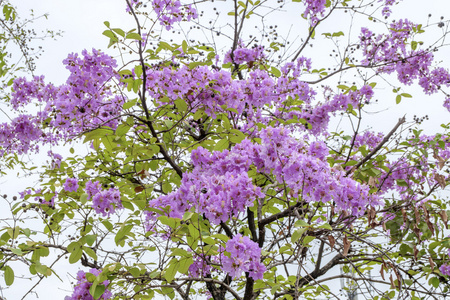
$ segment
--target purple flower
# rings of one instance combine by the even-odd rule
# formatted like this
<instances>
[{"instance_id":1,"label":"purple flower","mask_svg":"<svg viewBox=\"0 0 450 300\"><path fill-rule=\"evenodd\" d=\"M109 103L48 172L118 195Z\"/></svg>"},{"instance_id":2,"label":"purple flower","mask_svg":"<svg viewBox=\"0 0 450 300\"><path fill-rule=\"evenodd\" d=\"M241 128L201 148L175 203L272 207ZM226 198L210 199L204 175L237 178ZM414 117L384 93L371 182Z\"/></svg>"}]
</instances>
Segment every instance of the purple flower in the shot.
<instances>
[{"instance_id":1,"label":"purple flower","mask_svg":"<svg viewBox=\"0 0 450 300\"><path fill-rule=\"evenodd\" d=\"M152 0L151 3L153 8L156 13L161 25L165 26L166 30L170 30L172 28L174 23L182 21L184 17L188 21L192 19L196 19L198 16L196 9L191 6L193 5L182 5L179 0ZM137 2L136 0L133 2Z\"/></svg>"},{"instance_id":2,"label":"purple flower","mask_svg":"<svg viewBox=\"0 0 450 300\"><path fill-rule=\"evenodd\" d=\"M99 181L94 182L90 181L89 181L86 183L85 190L89 197L87 198L89 199L93 197L93 196L101 191L101 185Z\"/></svg>"},{"instance_id":3,"label":"purple flower","mask_svg":"<svg viewBox=\"0 0 450 300\"><path fill-rule=\"evenodd\" d=\"M189 270L189 274L194 277L203 277L211 273L211 266L207 258L205 258L203 254L196 254L193 256L194 262L190 265Z\"/></svg>"},{"instance_id":4,"label":"purple flower","mask_svg":"<svg viewBox=\"0 0 450 300\"><path fill-rule=\"evenodd\" d=\"M325 11L326 0L304 0L305 5L306 3L306 8L303 14L305 18L306 17L310 17L313 24L317 23L319 20L319 16L323 16L323 15Z\"/></svg>"},{"instance_id":5,"label":"purple flower","mask_svg":"<svg viewBox=\"0 0 450 300\"><path fill-rule=\"evenodd\" d=\"M236 278L242 276L242 272L248 272L250 277L256 280L263 278L263 275L266 270L265 265L261 261L261 250L258 245L258 244L252 241L246 236L238 234L228 241L226 245L225 251L229 253L229 257L226 253L222 259L223 264L222 269L223 271L228 272L231 277Z\"/></svg>"},{"instance_id":6,"label":"purple flower","mask_svg":"<svg viewBox=\"0 0 450 300\"><path fill-rule=\"evenodd\" d=\"M89 292L89 290L92 285L93 284L86 279L86 273L81 270L77 274L77 283L71 296L66 296L64 300L95 300ZM107 289L106 289L99 299L103 300L112 299L112 293ZM89 273L94 274L92 275L98 276L102 271L95 269L90 269ZM109 285L109 281L105 279L102 283L105 287Z\"/></svg>"},{"instance_id":7,"label":"purple flower","mask_svg":"<svg viewBox=\"0 0 450 300\"><path fill-rule=\"evenodd\" d=\"M252 62L253 62L264 59L265 57L264 51L264 47L263 46L259 46L249 49L243 47L243 46L235 49L233 53L233 60L231 57L231 49L225 56L224 63L235 62L233 63L240 64Z\"/></svg>"},{"instance_id":8,"label":"purple flower","mask_svg":"<svg viewBox=\"0 0 450 300\"><path fill-rule=\"evenodd\" d=\"M450 265L448 264L443 264L439 269L442 274L445 275L450 276Z\"/></svg>"},{"instance_id":9,"label":"purple flower","mask_svg":"<svg viewBox=\"0 0 450 300\"><path fill-rule=\"evenodd\" d=\"M78 180L75 178L67 178L65 182L63 187L65 191L70 192L76 192L79 186L78 184Z\"/></svg>"},{"instance_id":10,"label":"purple flower","mask_svg":"<svg viewBox=\"0 0 450 300\"><path fill-rule=\"evenodd\" d=\"M63 157L59 154L51 152L53 151L48 151L48 156L52 159L51 162L51 168L54 169L59 169L61 164L62 158Z\"/></svg>"},{"instance_id":11,"label":"purple flower","mask_svg":"<svg viewBox=\"0 0 450 300\"><path fill-rule=\"evenodd\" d=\"M93 207L97 213L101 214L104 216L108 216L113 213L114 213L116 209L120 209L123 208L120 197L120 191L114 188L110 188L112 189L102 191L94 195L93 200L92 198L93 203Z\"/></svg>"},{"instance_id":12,"label":"purple flower","mask_svg":"<svg viewBox=\"0 0 450 300\"><path fill-rule=\"evenodd\" d=\"M121 198L120 191L115 188L111 188L107 190L102 190L101 185L99 181L94 182L88 181L85 186L85 190L88 195L88 199L92 199L92 206L98 214L102 214L104 216L108 216L114 213L116 209L120 209L124 207L121 202Z\"/></svg>"}]
</instances>

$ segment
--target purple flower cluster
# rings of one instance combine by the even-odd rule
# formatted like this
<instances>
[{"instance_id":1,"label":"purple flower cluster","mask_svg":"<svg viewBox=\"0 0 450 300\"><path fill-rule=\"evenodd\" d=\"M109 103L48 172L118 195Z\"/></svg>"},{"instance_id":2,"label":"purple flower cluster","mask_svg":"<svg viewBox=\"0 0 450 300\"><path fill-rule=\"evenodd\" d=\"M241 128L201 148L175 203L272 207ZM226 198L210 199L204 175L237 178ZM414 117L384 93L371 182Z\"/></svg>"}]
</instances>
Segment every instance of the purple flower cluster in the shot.
<instances>
[{"instance_id":1,"label":"purple flower cluster","mask_svg":"<svg viewBox=\"0 0 450 300\"><path fill-rule=\"evenodd\" d=\"M86 273L80 269L77 274L77 283L71 296L66 296L64 300L94 300L93 296L89 292L89 290L92 285L93 284L86 279ZM107 288L104 293L100 297L99 299L103 300L112 299L112 294ZM96 269L90 269L89 273L93 274L93 275L97 276L102 272ZM109 284L109 279L102 282L102 283L106 288Z\"/></svg>"},{"instance_id":2,"label":"purple flower cluster","mask_svg":"<svg viewBox=\"0 0 450 300\"><path fill-rule=\"evenodd\" d=\"M402 200L413 201L419 201L422 196L418 191L423 191L425 186L431 186L443 183L438 181L444 179L446 181L450 180L448 174L442 174L441 170L444 162L450 159L450 140L448 135L438 135L432 136L422 135L419 137L413 136L405 142L411 146L421 150L423 154L417 157L413 163L402 157L392 161L386 159L383 163L383 167L378 168L381 174L378 177L380 194L396 191ZM444 143L442 148L438 145Z\"/></svg>"},{"instance_id":3,"label":"purple flower cluster","mask_svg":"<svg viewBox=\"0 0 450 300\"><path fill-rule=\"evenodd\" d=\"M312 67L312 62L310 58L303 57L299 57L295 62L288 62L284 64L281 68L281 72L282 72L284 76L282 77L286 78L290 72L292 72L290 80L294 80L301 76L304 73L310 72Z\"/></svg>"},{"instance_id":4,"label":"purple flower cluster","mask_svg":"<svg viewBox=\"0 0 450 300\"><path fill-rule=\"evenodd\" d=\"M85 190L88 195L88 199L92 199L93 203L92 206L98 214L102 214L104 216L109 216L114 213L116 209L122 209L121 197L119 189L114 188L110 188L107 190L102 190L100 182L96 181L97 182L88 181L85 186Z\"/></svg>"},{"instance_id":5,"label":"purple flower cluster","mask_svg":"<svg viewBox=\"0 0 450 300\"><path fill-rule=\"evenodd\" d=\"M306 120L312 133L317 135L325 132L330 118L329 114L348 109L349 103L354 107L370 101L374 93L371 85L365 85L358 90L346 93L326 95L326 101L322 103L313 103L316 93L312 87L298 77L311 70L311 60L301 57L297 61L288 63L281 68L281 76L277 78L271 77L269 73L258 69L249 71L246 78L242 80L234 80L229 72L225 70L210 69L204 66L191 69L186 66L178 68L168 67L151 69L147 73L147 86L150 96L155 99L156 105L174 104L177 99L184 99L192 113L200 109L210 116L215 116L217 112L227 112L223 107L236 109L237 113L229 116L237 122L240 114L246 112L246 122L240 130L250 130L258 123L268 124L276 119L288 120L296 118ZM294 99L299 103L295 110L285 102Z\"/></svg>"},{"instance_id":6,"label":"purple flower cluster","mask_svg":"<svg viewBox=\"0 0 450 300\"><path fill-rule=\"evenodd\" d=\"M54 191L39 189L34 190L30 189L27 189L19 193L21 199L25 199L25 201L28 197L28 195L33 196L34 196L34 200L42 204L45 204L50 206L54 206L55 204L56 197L58 196L58 193ZM45 198L50 198L50 200L45 200Z\"/></svg>"},{"instance_id":7,"label":"purple flower cluster","mask_svg":"<svg viewBox=\"0 0 450 300\"><path fill-rule=\"evenodd\" d=\"M310 18L313 25L314 25L319 21L319 17L324 15L325 10L326 0L304 0L303 2L305 3L306 7L305 12L304 10L303 16L306 18Z\"/></svg>"},{"instance_id":8,"label":"purple flower cluster","mask_svg":"<svg viewBox=\"0 0 450 300\"><path fill-rule=\"evenodd\" d=\"M193 264L191 264L189 268L189 272L190 276L197 277L203 277L211 273L212 268L209 261L208 260L203 254L194 254L193 259ZM217 256L212 259L217 260ZM215 263L220 263L217 261L215 261Z\"/></svg>"},{"instance_id":9,"label":"purple flower cluster","mask_svg":"<svg viewBox=\"0 0 450 300\"><path fill-rule=\"evenodd\" d=\"M34 116L24 114L13 119L11 123L0 123L0 157L5 153L14 153L21 154L29 152L38 152L39 146L36 141L40 140L44 134L36 120Z\"/></svg>"},{"instance_id":10,"label":"purple flower cluster","mask_svg":"<svg viewBox=\"0 0 450 300\"><path fill-rule=\"evenodd\" d=\"M51 169L59 169L61 165L62 158L64 158L59 154L51 152L53 151L48 151L47 155L51 158L50 167L51 165Z\"/></svg>"},{"instance_id":11,"label":"purple flower cluster","mask_svg":"<svg viewBox=\"0 0 450 300\"><path fill-rule=\"evenodd\" d=\"M229 116L237 122L239 115L245 112L247 121L242 130L253 127L257 123L269 124L275 118L290 119L294 113L287 113L285 101L289 98L298 99L304 103L305 108L310 104L316 93L308 84L300 80L297 76L310 68L310 61L302 58L294 63L289 63L282 69L284 74L275 80L268 72L257 69L249 72L247 78L243 80L233 80L230 72L223 70L216 70L203 66L191 69L186 66L176 69L171 67L149 70L147 74L147 88L150 95L158 105L174 104L177 99L184 99L192 112L202 110L207 114L214 117L217 112L227 112L223 107L235 109L238 113ZM268 104L276 109L274 116L274 111L265 111ZM296 114L303 110L299 107ZM323 108L324 114L328 113Z\"/></svg>"},{"instance_id":12,"label":"purple flower cluster","mask_svg":"<svg viewBox=\"0 0 450 300\"><path fill-rule=\"evenodd\" d=\"M67 178L63 186L63 189L68 192L76 192L79 186L78 184L78 180L75 178Z\"/></svg>"},{"instance_id":13,"label":"purple flower cluster","mask_svg":"<svg viewBox=\"0 0 450 300\"><path fill-rule=\"evenodd\" d=\"M193 69L184 66L176 70L169 68L164 68L161 70L150 70L147 74L147 86L149 94L155 99L166 99L167 96L172 102L179 98L184 99L193 110L204 109L208 115L214 116L216 111L222 111L221 106L225 105L230 108L234 108L240 113L244 112L247 97L253 90L249 87L246 94L245 82L236 80L232 80L231 74L226 71L216 71L204 66ZM261 102L269 103L272 99L257 99ZM167 102L161 102L160 105L165 105ZM274 93L272 88L271 93ZM253 103L248 104L253 105Z\"/></svg>"},{"instance_id":14,"label":"purple flower cluster","mask_svg":"<svg viewBox=\"0 0 450 300\"><path fill-rule=\"evenodd\" d=\"M283 128L269 128L261 132L261 144L255 152L259 155L253 159L258 169L264 172L270 172L276 177L278 182L283 182L291 189L295 197L301 197L309 202L327 202L332 200L335 202L338 209L350 212L354 216L360 216L364 213L367 206L372 205L379 204L377 197L369 193L369 187L361 184L350 178L346 177L344 172L330 168L324 156L311 155L305 145L289 135L289 131ZM322 151L315 150L317 154L326 155L326 146L323 144L316 143L314 148L323 147Z\"/></svg>"},{"instance_id":15,"label":"purple flower cluster","mask_svg":"<svg viewBox=\"0 0 450 300\"><path fill-rule=\"evenodd\" d=\"M161 25L165 26L166 30L170 30L175 22L180 22L184 18L188 21L192 19L196 19L198 17L196 9L191 6L193 5L182 5L179 0L152 0L152 6L157 15Z\"/></svg>"},{"instance_id":16,"label":"purple flower cluster","mask_svg":"<svg viewBox=\"0 0 450 300\"><path fill-rule=\"evenodd\" d=\"M251 162L246 157L227 151L211 153L203 148L200 147L193 151L191 155L193 160L194 168L192 172L184 174L181 184L178 190L167 195L162 196L149 202L149 207L163 208L170 204L169 217L181 218L185 212L194 207L196 211L202 213L214 224L219 224L226 221L244 211L247 207L252 206L256 199L264 196L260 188L253 185L252 181L248 176L247 172ZM148 229L152 228L152 222L155 220L156 214L147 212Z\"/></svg>"},{"instance_id":17,"label":"purple flower cluster","mask_svg":"<svg viewBox=\"0 0 450 300\"><path fill-rule=\"evenodd\" d=\"M430 94L436 93L440 88L444 85L448 87L450 86L450 73L445 69L441 67L434 69L424 76L421 77L419 81L419 85L424 89L425 93Z\"/></svg>"},{"instance_id":18,"label":"purple flower cluster","mask_svg":"<svg viewBox=\"0 0 450 300\"><path fill-rule=\"evenodd\" d=\"M432 53L424 50L407 49L407 40L411 38L414 32L416 25L409 21L401 20L394 22L390 25L389 34L381 34L376 36L368 28L363 28L360 37L363 54L365 58L362 63L368 65L382 65L377 69L378 72L391 73L395 71L400 82L410 86L414 80L419 79L419 85L423 88L425 93L430 94L437 92L443 86L450 86L450 75L449 71L441 67L433 69L431 67L434 58ZM392 62L387 65L386 62Z\"/></svg>"},{"instance_id":19,"label":"purple flower cluster","mask_svg":"<svg viewBox=\"0 0 450 300\"><path fill-rule=\"evenodd\" d=\"M51 84L45 84L43 76L39 77L35 76L30 82L24 78L18 78L14 80L11 102L13 108L19 112L28 104L35 100L45 106L35 115L21 114L10 122L0 124L0 141L1 153L8 152L25 153L31 151L37 152L39 148L39 143L48 144L55 144L60 140L67 140L84 131L101 126L115 127L117 123L117 118L122 108L123 101L122 97L113 95L110 80L119 77L115 70L116 62L113 58L99 51L93 49L91 54L84 50L81 57L76 54L71 54L63 62L71 73L65 84L56 87Z\"/></svg>"},{"instance_id":20,"label":"purple flower cluster","mask_svg":"<svg viewBox=\"0 0 450 300\"><path fill-rule=\"evenodd\" d=\"M387 18L388 17L389 17L392 11L391 10L391 6L392 6L400 1L397 0L380 0L377 2L383 2L384 7L382 9L382 15Z\"/></svg>"},{"instance_id":21,"label":"purple flower cluster","mask_svg":"<svg viewBox=\"0 0 450 300\"><path fill-rule=\"evenodd\" d=\"M129 0L130 7L127 2L126 11L126 12L130 12L131 11L130 6L134 9L140 4L143 3L139 0Z\"/></svg>"},{"instance_id":22,"label":"purple flower cluster","mask_svg":"<svg viewBox=\"0 0 450 300\"><path fill-rule=\"evenodd\" d=\"M381 141L384 137L383 133L380 133L376 134L373 132L369 131L365 131L363 134L359 134L355 136L353 143L354 143L354 149L357 149L362 146L366 146L370 149L372 149L376 147Z\"/></svg>"},{"instance_id":23,"label":"purple flower cluster","mask_svg":"<svg viewBox=\"0 0 450 300\"><path fill-rule=\"evenodd\" d=\"M448 264L443 264L439 269L441 273L441 274L445 275L450 276L450 265Z\"/></svg>"},{"instance_id":24,"label":"purple flower cluster","mask_svg":"<svg viewBox=\"0 0 450 300\"><path fill-rule=\"evenodd\" d=\"M330 96L328 101L314 105L312 103L304 105L304 109L300 111L290 111L285 118L291 119L295 116L299 119L305 119L312 128L309 128L312 134L318 135L326 131L330 118L330 113L335 114L340 111L346 111L349 105L357 107L362 103L360 102L368 103L374 94L371 86L365 85L360 90L337 94ZM281 113L277 113L277 117L283 114Z\"/></svg>"},{"instance_id":25,"label":"purple flower cluster","mask_svg":"<svg viewBox=\"0 0 450 300\"><path fill-rule=\"evenodd\" d=\"M449 112L450 110L450 97L447 97L444 102L444 105L443 105Z\"/></svg>"},{"instance_id":26,"label":"purple flower cluster","mask_svg":"<svg viewBox=\"0 0 450 300\"><path fill-rule=\"evenodd\" d=\"M10 101L13 108L17 110L22 107L30 103L34 100L36 100L40 103L45 103L49 95L54 97L57 89L51 84L46 84L44 80L44 76L34 76L32 81L27 81L25 77L20 77L14 80L13 87L14 91L13 96Z\"/></svg>"},{"instance_id":27,"label":"purple flower cluster","mask_svg":"<svg viewBox=\"0 0 450 300\"><path fill-rule=\"evenodd\" d=\"M220 152L216 151L212 153L200 147L191 152L191 156L194 167L192 172L184 174L181 185L178 190L150 201L149 206L153 208L163 208L170 206L169 217L182 218L183 214L193 208L198 212L204 214L214 225L226 221L244 211L247 207L252 206L255 200L264 196L259 187L254 186L247 173L252 163L261 172L274 175L279 183L283 183L292 190L294 197L300 197L309 202L327 202L333 200L336 204L338 209L347 211L358 217L364 214L366 206L379 204L377 196L369 194L369 187L361 184L346 176L343 171L331 169L325 158L328 152L324 143L316 142L307 145L291 137L288 130L281 128L268 128L260 132L261 144L255 144L246 139L231 149ZM146 212L147 230L151 230L158 214L154 212Z\"/></svg>"},{"instance_id":28,"label":"purple flower cluster","mask_svg":"<svg viewBox=\"0 0 450 300\"><path fill-rule=\"evenodd\" d=\"M240 46L233 51L233 59L231 56L231 49L225 56L224 63L228 63L233 62L237 64L240 64L253 62L265 59L264 47L262 46L257 46L250 49Z\"/></svg>"},{"instance_id":29,"label":"purple flower cluster","mask_svg":"<svg viewBox=\"0 0 450 300\"><path fill-rule=\"evenodd\" d=\"M230 277L236 278L242 276L242 272L248 272L250 277L256 280L263 278L263 275L266 270L265 264L261 263L261 250L258 245L247 237L240 234L239 233L226 243L225 251L230 254L223 254L222 261L223 265L222 270L229 273Z\"/></svg>"}]
</instances>

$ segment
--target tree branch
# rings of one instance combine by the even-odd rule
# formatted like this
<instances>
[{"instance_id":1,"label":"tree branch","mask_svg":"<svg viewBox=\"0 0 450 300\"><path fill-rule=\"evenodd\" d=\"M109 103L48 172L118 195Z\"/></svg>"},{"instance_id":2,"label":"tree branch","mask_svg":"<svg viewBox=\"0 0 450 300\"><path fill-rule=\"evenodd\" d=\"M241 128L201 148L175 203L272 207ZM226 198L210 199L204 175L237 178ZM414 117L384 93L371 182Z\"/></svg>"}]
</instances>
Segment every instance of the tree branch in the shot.
<instances>
[{"instance_id":1,"label":"tree branch","mask_svg":"<svg viewBox=\"0 0 450 300\"><path fill-rule=\"evenodd\" d=\"M258 239L256 230L254 212L249 208L247 208L247 215L249 228L252 235L252 240L257 243Z\"/></svg>"},{"instance_id":2,"label":"tree branch","mask_svg":"<svg viewBox=\"0 0 450 300\"><path fill-rule=\"evenodd\" d=\"M373 150L358 163L352 168L346 172L346 176L350 175L352 173L369 160L370 160L372 156L376 154L390 138L402 124L406 122L405 115L404 117L400 118L396 125L394 127L383 139Z\"/></svg>"}]
</instances>

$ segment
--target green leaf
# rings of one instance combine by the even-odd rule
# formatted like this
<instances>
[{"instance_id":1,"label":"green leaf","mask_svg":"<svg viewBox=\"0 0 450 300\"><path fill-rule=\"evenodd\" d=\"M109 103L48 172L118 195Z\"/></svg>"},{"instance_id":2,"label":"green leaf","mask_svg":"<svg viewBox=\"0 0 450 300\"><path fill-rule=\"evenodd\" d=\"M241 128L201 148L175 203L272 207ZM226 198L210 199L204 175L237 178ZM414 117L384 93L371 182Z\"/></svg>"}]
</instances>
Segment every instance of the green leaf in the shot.
<instances>
[{"instance_id":1,"label":"green leaf","mask_svg":"<svg viewBox=\"0 0 450 300\"><path fill-rule=\"evenodd\" d=\"M231 132L235 134L231 136L230 137L230 141L234 143L240 143L246 137L245 134L240 131L236 129L232 129Z\"/></svg>"},{"instance_id":2,"label":"green leaf","mask_svg":"<svg viewBox=\"0 0 450 300\"><path fill-rule=\"evenodd\" d=\"M309 227L310 225L310 224L303 220L297 220L294 225L296 227Z\"/></svg>"},{"instance_id":3,"label":"green leaf","mask_svg":"<svg viewBox=\"0 0 450 300\"><path fill-rule=\"evenodd\" d=\"M89 195L87 193L83 193L80 197L80 201L82 204L86 204L88 200Z\"/></svg>"},{"instance_id":4,"label":"green leaf","mask_svg":"<svg viewBox=\"0 0 450 300\"><path fill-rule=\"evenodd\" d=\"M91 235L86 235L85 237L86 243L90 246L92 246L96 240L97 239L97 235L93 234Z\"/></svg>"},{"instance_id":5,"label":"green leaf","mask_svg":"<svg viewBox=\"0 0 450 300\"><path fill-rule=\"evenodd\" d=\"M83 246L83 248L82 248L86 254L90 256L92 259L96 260L98 259L97 255L94 250L88 247Z\"/></svg>"},{"instance_id":6,"label":"green leaf","mask_svg":"<svg viewBox=\"0 0 450 300\"><path fill-rule=\"evenodd\" d=\"M118 41L118 39L116 35L110 30L105 30L102 34L106 36L107 37L108 37L113 41Z\"/></svg>"},{"instance_id":7,"label":"green leaf","mask_svg":"<svg viewBox=\"0 0 450 300\"><path fill-rule=\"evenodd\" d=\"M12 8L10 6L6 5L3 8L3 12L6 20L8 21L10 19L11 11L12 13Z\"/></svg>"},{"instance_id":8,"label":"green leaf","mask_svg":"<svg viewBox=\"0 0 450 300\"><path fill-rule=\"evenodd\" d=\"M205 65L207 63L200 61L196 61L198 62L193 62L189 63L188 67L191 69L193 69L199 66Z\"/></svg>"},{"instance_id":9,"label":"green leaf","mask_svg":"<svg viewBox=\"0 0 450 300\"><path fill-rule=\"evenodd\" d=\"M323 224L318 227L319 228L327 229L329 230L333 230L333 229L330 224L326 223Z\"/></svg>"},{"instance_id":10,"label":"green leaf","mask_svg":"<svg viewBox=\"0 0 450 300\"><path fill-rule=\"evenodd\" d=\"M99 299L104 293L106 289L106 287L102 284L98 284L96 285L92 285L90 289L90 293L93 297L95 299Z\"/></svg>"},{"instance_id":11,"label":"green leaf","mask_svg":"<svg viewBox=\"0 0 450 300\"><path fill-rule=\"evenodd\" d=\"M225 149L228 149L229 145L229 141L225 138L221 140L219 140L219 142L215 145L214 150L217 151L221 151Z\"/></svg>"},{"instance_id":12,"label":"green leaf","mask_svg":"<svg viewBox=\"0 0 450 300\"><path fill-rule=\"evenodd\" d=\"M93 130L85 134L85 138L83 143L85 143L89 141L103 137L107 135L113 135L113 130L109 128L100 128Z\"/></svg>"},{"instance_id":13,"label":"green leaf","mask_svg":"<svg viewBox=\"0 0 450 300\"><path fill-rule=\"evenodd\" d=\"M116 33L123 37L125 37L125 33L122 29L118 28L113 28L112 30Z\"/></svg>"},{"instance_id":14,"label":"green leaf","mask_svg":"<svg viewBox=\"0 0 450 300\"><path fill-rule=\"evenodd\" d=\"M179 256L183 257L191 255L187 250L180 248L175 248L171 249L172 251L171 256Z\"/></svg>"},{"instance_id":15,"label":"green leaf","mask_svg":"<svg viewBox=\"0 0 450 300\"><path fill-rule=\"evenodd\" d=\"M172 282L177 272L178 267L179 269L179 264L178 260L174 258L171 261L168 268L166 270L164 276L168 283Z\"/></svg>"},{"instance_id":16,"label":"green leaf","mask_svg":"<svg viewBox=\"0 0 450 300\"><path fill-rule=\"evenodd\" d=\"M10 248L11 252L19 256L22 256L23 253L21 249L15 248L11 248L11 250Z\"/></svg>"},{"instance_id":17,"label":"green leaf","mask_svg":"<svg viewBox=\"0 0 450 300\"><path fill-rule=\"evenodd\" d=\"M10 266L6 266L2 269L4 269L4 279L7 286L9 286L13 284L14 280L14 272Z\"/></svg>"},{"instance_id":18,"label":"green leaf","mask_svg":"<svg viewBox=\"0 0 450 300\"><path fill-rule=\"evenodd\" d=\"M178 272L182 274L186 274L187 273L190 266L191 265L193 264L193 260L191 256L190 258L186 258L182 259L179 261L179 265Z\"/></svg>"},{"instance_id":19,"label":"green leaf","mask_svg":"<svg viewBox=\"0 0 450 300\"><path fill-rule=\"evenodd\" d=\"M112 136L107 136L102 138L101 137L101 141L107 151L111 153L113 150L114 144L112 138Z\"/></svg>"},{"instance_id":20,"label":"green leaf","mask_svg":"<svg viewBox=\"0 0 450 300\"><path fill-rule=\"evenodd\" d=\"M127 69L122 69L124 70L120 70L119 73L118 71L119 75L129 75L129 76L133 75L132 71Z\"/></svg>"},{"instance_id":21,"label":"green leaf","mask_svg":"<svg viewBox=\"0 0 450 300\"><path fill-rule=\"evenodd\" d=\"M165 181L162 185L162 189L164 193L170 193L172 190L172 186L169 181Z\"/></svg>"},{"instance_id":22,"label":"green leaf","mask_svg":"<svg viewBox=\"0 0 450 300\"><path fill-rule=\"evenodd\" d=\"M407 93L402 93L401 96L407 98L412 98L412 95L411 95Z\"/></svg>"},{"instance_id":23,"label":"green leaf","mask_svg":"<svg viewBox=\"0 0 450 300\"><path fill-rule=\"evenodd\" d=\"M188 46L186 41L184 40L183 39L182 45L182 49L184 53L187 53L188 50Z\"/></svg>"},{"instance_id":24,"label":"green leaf","mask_svg":"<svg viewBox=\"0 0 450 300\"><path fill-rule=\"evenodd\" d=\"M118 136L124 136L130 129L132 127L127 124L121 124L116 128L115 133Z\"/></svg>"},{"instance_id":25,"label":"green leaf","mask_svg":"<svg viewBox=\"0 0 450 300\"><path fill-rule=\"evenodd\" d=\"M341 31L337 32L336 32L331 35L334 37L344 36L344 33Z\"/></svg>"},{"instance_id":26,"label":"green leaf","mask_svg":"<svg viewBox=\"0 0 450 300\"><path fill-rule=\"evenodd\" d=\"M39 263L37 263L35 267L35 269L37 272L37 273L47 276L51 275L51 270L49 270L49 268L45 265L43 265Z\"/></svg>"},{"instance_id":27,"label":"green leaf","mask_svg":"<svg viewBox=\"0 0 450 300\"><path fill-rule=\"evenodd\" d=\"M122 225L121 229L118 231L115 237L115 241L116 245L122 244L123 245L125 241L124 241L127 234L130 233L130 232L133 227L133 225L131 224L129 225Z\"/></svg>"},{"instance_id":28,"label":"green leaf","mask_svg":"<svg viewBox=\"0 0 450 300\"><path fill-rule=\"evenodd\" d=\"M140 78L143 72L142 65L137 65L134 69L136 77Z\"/></svg>"},{"instance_id":29,"label":"green leaf","mask_svg":"<svg viewBox=\"0 0 450 300\"><path fill-rule=\"evenodd\" d=\"M41 247L40 249L39 247L39 252L41 253L39 253L41 257L47 257L50 253L49 249L46 247Z\"/></svg>"},{"instance_id":30,"label":"green leaf","mask_svg":"<svg viewBox=\"0 0 450 300\"><path fill-rule=\"evenodd\" d=\"M174 102L178 110L178 111L182 112L186 112L188 108L188 106L186 102L182 99L181 98L174 101Z\"/></svg>"},{"instance_id":31,"label":"green leaf","mask_svg":"<svg viewBox=\"0 0 450 300\"><path fill-rule=\"evenodd\" d=\"M429 284L431 284L434 288L438 288L440 283L440 281L438 277L433 277L429 279Z\"/></svg>"},{"instance_id":32,"label":"green leaf","mask_svg":"<svg viewBox=\"0 0 450 300\"><path fill-rule=\"evenodd\" d=\"M139 34L134 32L131 32L126 35L126 39L142 40L141 36Z\"/></svg>"},{"instance_id":33,"label":"green leaf","mask_svg":"<svg viewBox=\"0 0 450 300\"><path fill-rule=\"evenodd\" d=\"M278 69L272 66L271 68L271 72L274 76L278 78L279 77L281 76L281 71Z\"/></svg>"},{"instance_id":34,"label":"green leaf","mask_svg":"<svg viewBox=\"0 0 450 300\"><path fill-rule=\"evenodd\" d=\"M396 181L396 182L398 186L402 186L407 187L408 185L408 183L403 179L399 179L397 180Z\"/></svg>"},{"instance_id":35,"label":"green leaf","mask_svg":"<svg viewBox=\"0 0 450 300\"><path fill-rule=\"evenodd\" d=\"M81 259L82 255L83 252L81 247L80 247L78 248L77 248L70 254L69 259L69 263L73 264L74 263Z\"/></svg>"},{"instance_id":36,"label":"green leaf","mask_svg":"<svg viewBox=\"0 0 450 300\"><path fill-rule=\"evenodd\" d=\"M134 106L135 105L137 101L135 100L130 100L132 101L125 102L123 105L123 109L125 110L130 108Z\"/></svg>"},{"instance_id":37,"label":"green leaf","mask_svg":"<svg viewBox=\"0 0 450 300\"><path fill-rule=\"evenodd\" d=\"M173 47L169 44L165 42L160 42L158 45L159 48L171 51L174 50L174 47Z\"/></svg>"},{"instance_id":38,"label":"green leaf","mask_svg":"<svg viewBox=\"0 0 450 300\"><path fill-rule=\"evenodd\" d=\"M401 101L401 95L397 95L396 98L396 104L399 104Z\"/></svg>"},{"instance_id":39,"label":"green leaf","mask_svg":"<svg viewBox=\"0 0 450 300\"><path fill-rule=\"evenodd\" d=\"M302 228L295 230L292 234L291 238L291 242L294 243L295 243L301 238L303 234L307 229L308 228Z\"/></svg>"},{"instance_id":40,"label":"green leaf","mask_svg":"<svg viewBox=\"0 0 450 300\"><path fill-rule=\"evenodd\" d=\"M111 231L113 230L114 226L107 220L103 220L102 223L104 227L105 225L106 230Z\"/></svg>"},{"instance_id":41,"label":"green leaf","mask_svg":"<svg viewBox=\"0 0 450 300\"><path fill-rule=\"evenodd\" d=\"M195 214L192 212L185 212L182 219L184 221L188 220Z\"/></svg>"},{"instance_id":42,"label":"green leaf","mask_svg":"<svg viewBox=\"0 0 450 300\"><path fill-rule=\"evenodd\" d=\"M199 238L200 234L198 229L192 224L189 224L189 232L191 236L195 239Z\"/></svg>"},{"instance_id":43,"label":"green leaf","mask_svg":"<svg viewBox=\"0 0 450 300\"><path fill-rule=\"evenodd\" d=\"M198 109L194 114L193 118L195 119L193 120L199 120L203 115L204 111L200 109Z\"/></svg>"},{"instance_id":44,"label":"green leaf","mask_svg":"<svg viewBox=\"0 0 450 300\"><path fill-rule=\"evenodd\" d=\"M313 236L306 236L303 240L303 244L307 245L315 239L315 237Z\"/></svg>"}]
</instances>

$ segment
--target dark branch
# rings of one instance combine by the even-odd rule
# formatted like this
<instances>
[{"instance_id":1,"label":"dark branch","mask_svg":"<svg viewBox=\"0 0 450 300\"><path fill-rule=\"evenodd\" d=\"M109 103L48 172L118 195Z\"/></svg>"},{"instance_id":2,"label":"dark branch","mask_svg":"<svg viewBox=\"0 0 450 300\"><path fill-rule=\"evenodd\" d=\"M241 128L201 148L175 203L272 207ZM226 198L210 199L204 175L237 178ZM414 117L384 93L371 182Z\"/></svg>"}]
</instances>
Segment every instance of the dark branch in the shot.
<instances>
[{"instance_id":1,"label":"dark branch","mask_svg":"<svg viewBox=\"0 0 450 300\"><path fill-rule=\"evenodd\" d=\"M366 156L358 163L351 169L346 172L346 176L347 176L356 170L365 163L382 148L385 143L387 143L390 138L402 124L406 122L405 116L399 119L399 120L392 130L388 133L378 145Z\"/></svg>"}]
</instances>

